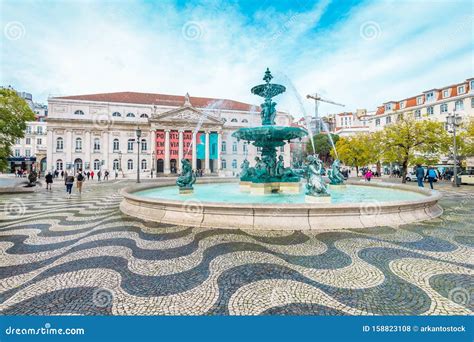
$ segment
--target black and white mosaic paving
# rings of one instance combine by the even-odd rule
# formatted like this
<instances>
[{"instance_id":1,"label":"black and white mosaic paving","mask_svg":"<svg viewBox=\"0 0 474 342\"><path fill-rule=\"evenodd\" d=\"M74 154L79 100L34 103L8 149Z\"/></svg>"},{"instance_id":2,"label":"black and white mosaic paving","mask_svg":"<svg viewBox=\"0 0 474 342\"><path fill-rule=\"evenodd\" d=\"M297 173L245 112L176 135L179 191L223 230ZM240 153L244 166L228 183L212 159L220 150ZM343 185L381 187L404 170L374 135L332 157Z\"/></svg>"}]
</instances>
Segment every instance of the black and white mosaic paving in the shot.
<instances>
[{"instance_id":1,"label":"black and white mosaic paving","mask_svg":"<svg viewBox=\"0 0 474 342\"><path fill-rule=\"evenodd\" d=\"M315 232L307 231L252 231L182 227L146 222L123 215L118 208L121 198L119 191L128 182L86 183L84 194L67 199L59 184L50 192L42 191L30 194L0 196L0 312L4 315L40 315L63 314L106 315L425 315L468 315L474 312L474 189L464 187L459 190L446 189L441 203L445 210L442 216L432 221L397 227L380 227L371 229Z\"/></svg>"}]
</instances>

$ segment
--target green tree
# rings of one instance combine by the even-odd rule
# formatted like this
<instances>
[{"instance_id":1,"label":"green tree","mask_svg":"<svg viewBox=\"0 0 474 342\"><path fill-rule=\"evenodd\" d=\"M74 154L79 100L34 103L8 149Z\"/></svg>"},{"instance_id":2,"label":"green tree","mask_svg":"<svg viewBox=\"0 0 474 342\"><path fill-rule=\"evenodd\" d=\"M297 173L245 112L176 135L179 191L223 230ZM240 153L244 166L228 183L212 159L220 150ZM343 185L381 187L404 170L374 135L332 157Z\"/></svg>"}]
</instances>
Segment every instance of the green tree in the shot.
<instances>
[{"instance_id":1,"label":"green tree","mask_svg":"<svg viewBox=\"0 0 474 342\"><path fill-rule=\"evenodd\" d=\"M331 152L333 148L328 134L319 133L312 137L314 144L315 151L313 153L313 148L310 140L306 145L306 152L309 154L317 153L323 161L328 161L329 157L332 155ZM339 139L339 135L330 134L335 145Z\"/></svg>"},{"instance_id":2,"label":"green tree","mask_svg":"<svg viewBox=\"0 0 474 342\"><path fill-rule=\"evenodd\" d=\"M7 165L8 165L7 160L11 153L11 147L16 139L24 137L24 132L26 128L26 122L35 120L35 115L28 105L15 91L8 89L0 89L0 170L5 170Z\"/></svg>"},{"instance_id":3,"label":"green tree","mask_svg":"<svg viewBox=\"0 0 474 342\"><path fill-rule=\"evenodd\" d=\"M468 122L464 123L457 137L456 141L459 148L459 155L469 157L474 155L474 119L471 118Z\"/></svg>"},{"instance_id":4,"label":"green tree","mask_svg":"<svg viewBox=\"0 0 474 342\"><path fill-rule=\"evenodd\" d=\"M449 136L444 127L443 123L430 120L416 120L411 113L407 113L399 118L395 123L385 126L381 136L381 142L384 146L382 158L387 162L398 162L402 167L402 182L405 183L408 166L419 163L424 164L432 164L437 162L441 154L447 153L450 145Z\"/></svg>"},{"instance_id":5,"label":"green tree","mask_svg":"<svg viewBox=\"0 0 474 342\"><path fill-rule=\"evenodd\" d=\"M351 166L356 168L356 173L359 174L359 167L365 166L373 162L374 162L373 148L371 139L372 139L371 135L367 134L355 134L357 135L346 137L342 137L336 142L337 157L332 150L331 153L334 158L338 157L345 165Z\"/></svg>"}]
</instances>

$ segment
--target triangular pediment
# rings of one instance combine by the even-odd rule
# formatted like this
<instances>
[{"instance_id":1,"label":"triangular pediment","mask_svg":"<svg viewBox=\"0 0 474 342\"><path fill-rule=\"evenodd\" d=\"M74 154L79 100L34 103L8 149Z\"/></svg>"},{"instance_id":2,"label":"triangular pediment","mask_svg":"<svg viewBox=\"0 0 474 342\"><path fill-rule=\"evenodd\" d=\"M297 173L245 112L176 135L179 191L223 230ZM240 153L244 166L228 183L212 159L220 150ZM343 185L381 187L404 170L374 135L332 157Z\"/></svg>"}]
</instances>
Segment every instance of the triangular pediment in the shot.
<instances>
[{"instance_id":1,"label":"triangular pediment","mask_svg":"<svg viewBox=\"0 0 474 342\"><path fill-rule=\"evenodd\" d=\"M152 115L151 121L181 122L191 123L194 122L199 123L197 122L212 124L223 124L223 122L218 118L212 115L203 112L193 107L187 106L182 107L178 108L158 114Z\"/></svg>"}]
</instances>

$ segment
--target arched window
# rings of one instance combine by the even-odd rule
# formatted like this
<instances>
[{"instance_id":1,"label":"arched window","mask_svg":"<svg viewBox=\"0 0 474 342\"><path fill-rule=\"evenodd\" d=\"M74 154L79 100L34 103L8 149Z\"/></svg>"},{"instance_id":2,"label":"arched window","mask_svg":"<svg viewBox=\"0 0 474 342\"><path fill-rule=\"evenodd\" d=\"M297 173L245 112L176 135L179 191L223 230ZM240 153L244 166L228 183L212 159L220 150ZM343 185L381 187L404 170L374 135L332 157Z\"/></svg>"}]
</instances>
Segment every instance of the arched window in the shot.
<instances>
[{"instance_id":1,"label":"arched window","mask_svg":"<svg viewBox=\"0 0 474 342\"><path fill-rule=\"evenodd\" d=\"M121 113L119 112L113 112L112 116L115 117L121 117Z\"/></svg>"},{"instance_id":2,"label":"arched window","mask_svg":"<svg viewBox=\"0 0 474 342\"><path fill-rule=\"evenodd\" d=\"M226 152L226 142L224 141L222 141L221 150L221 152Z\"/></svg>"},{"instance_id":3,"label":"arched window","mask_svg":"<svg viewBox=\"0 0 474 342\"><path fill-rule=\"evenodd\" d=\"M84 112L81 110L77 110L73 113L76 115L84 115Z\"/></svg>"},{"instance_id":4,"label":"arched window","mask_svg":"<svg viewBox=\"0 0 474 342\"><path fill-rule=\"evenodd\" d=\"M131 113L129 113L125 116L128 117L134 118L135 116L135 114L130 112Z\"/></svg>"},{"instance_id":5,"label":"arched window","mask_svg":"<svg viewBox=\"0 0 474 342\"><path fill-rule=\"evenodd\" d=\"M146 159L142 159L141 164L141 169L147 169L147 161Z\"/></svg>"},{"instance_id":6,"label":"arched window","mask_svg":"<svg viewBox=\"0 0 474 342\"><path fill-rule=\"evenodd\" d=\"M115 159L113 161L113 170L118 170L120 169L119 164L119 160Z\"/></svg>"},{"instance_id":7,"label":"arched window","mask_svg":"<svg viewBox=\"0 0 474 342\"><path fill-rule=\"evenodd\" d=\"M119 139L115 138L113 141L113 151L117 151L121 148L120 147Z\"/></svg>"},{"instance_id":8,"label":"arched window","mask_svg":"<svg viewBox=\"0 0 474 342\"><path fill-rule=\"evenodd\" d=\"M58 159L56 162L56 169L59 170L63 170L63 163L62 159Z\"/></svg>"},{"instance_id":9,"label":"arched window","mask_svg":"<svg viewBox=\"0 0 474 342\"><path fill-rule=\"evenodd\" d=\"M244 119L240 122L244 123L248 123L248 120L246 119Z\"/></svg>"},{"instance_id":10,"label":"arched window","mask_svg":"<svg viewBox=\"0 0 474 342\"><path fill-rule=\"evenodd\" d=\"M127 162L127 169L129 170L133 170L133 160L131 159L130 158Z\"/></svg>"},{"instance_id":11,"label":"arched window","mask_svg":"<svg viewBox=\"0 0 474 342\"><path fill-rule=\"evenodd\" d=\"M94 170L100 170L101 164L100 160L96 159L95 158L93 165Z\"/></svg>"},{"instance_id":12,"label":"arched window","mask_svg":"<svg viewBox=\"0 0 474 342\"><path fill-rule=\"evenodd\" d=\"M234 154L237 153L238 143L235 141L234 140L232 147L232 151Z\"/></svg>"},{"instance_id":13,"label":"arched window","mask_svg":"<svg viewBox=\"0 0 474 342\"><path fill-rule=\"evenodd\" d=\"M63 147L64 143L63 138L59 137L56 140L56 150L58 151L62 151L63 149Z\"/></svg>"},{"instance_id":14,"label":"arched window","mask_svg":"<svg viewBox=\"0 0 474 342\"><path fill-rule=\"evenodd\" d=\"M127 146L127 148L128 152L133 152L133 149L134 139L128 139Z\"/></svg>"},{"instance_id":15,"label":"arched window","mask_svg":"<svg viewBox=\"0 0 474 342\"><path fill-rule=\"evenodd\" d=\"M140 115L140 118L148 118L150 117L146 114L144 113Z\"/></svg>"},{"instance_id":16,"label":"arched window","mask_svg":"<svg viewBox=\"0 0 474 342\"><path fill-rule=\"evenodd\" d=\"M141 142L141 150L143 151L147 151L147 141L146 139L142 139Z\"/></svg>"},{"instance_id":17,"label":"arched window","mask_svg":"<svg viewBox=\"0 0 474 342\"><path fill-rule=\"evenodd\" d=\"M94 151L100 151L101 147L100 140L99 138L95 138L94 141Z\"/></svg>"},{"instance_id":18,"label":"arched window","mask_svg":"<svg viewBox=\"0 0 474 342\"><path fill-rule=\"evenodd\" d=\"M80 138L76 138L75 143L75 148L76 152L82 151L82 139Z\"/></svg>"},{"instance_id":19,"label":"arched window","mask_svg":"<svg viewBox=\"0 0 474 342\"><path fill-rule=\"evenodd\" d=\"M233 169L237 169L237 160L235 159L233 159L232 163L232 167Z\"/></svg>"},{"instance_id":20,"label":"arched window","mask_svg":"<svg viewBox=\"0 0 474 342\"><path fill-rule=\"evenodd\" d=\"M221 162L222 169L226 169L226 160L224 159L222 159Z\"/></svg>"},{"instance_id":21,"label":"arched window","mask_svg":"<svg viewBox=\"0 0 474 342\"><path fill-rule=\"evenodd\" d=\"M455 103L455 110L464 110L464 105L463 100L457 100Z\"/></svg>"},{"instance_id":22,"label":"arched window","mask_svg":"<svg viewBox=\"0 0 474 342\"><path fill-rule=\"evenodd\" d=\"M235 123L239 121L235 118L234 118L230 120L232 121L230 122Z\"/></svg>"},{"instance_id":23,"label":"arched window","mask_svg":"<svg viewBox=\"0 0 474 342\"><path fill-rule=\"evenodd\" d=\"M78 171L82 171L82 166L83 164L82 159L78 158L74 160L74 168L76 172Z\"/></svg>"}]
</instances>

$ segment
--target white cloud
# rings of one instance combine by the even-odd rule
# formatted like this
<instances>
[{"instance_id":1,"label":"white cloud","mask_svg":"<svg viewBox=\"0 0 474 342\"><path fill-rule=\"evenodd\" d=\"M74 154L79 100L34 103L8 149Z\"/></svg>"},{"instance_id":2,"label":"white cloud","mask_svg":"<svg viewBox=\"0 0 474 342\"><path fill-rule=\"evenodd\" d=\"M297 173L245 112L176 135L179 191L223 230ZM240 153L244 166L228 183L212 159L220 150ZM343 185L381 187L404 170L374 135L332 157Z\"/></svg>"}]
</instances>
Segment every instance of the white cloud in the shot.
<instances>
[{"instance_id":1,"label":"white cloud","mask_svg":"<svg viewBox=\"0 0 474 342\"><path fill-rule=\"evenodd\" d=\"M269 10L257 12L250 18L241 13L239 6L217 1L208 1L200 5L177 9L172 3L150 3L120 2L102 3L78 1L49 3L3 1L2 28L10 21L20 21L27 31L20 40L3 40L1 82L32 93L43 101L49 94L77 94L119 91L144 91L228 98L258 104L261 100L250 94L250 88L259 82L267 65L274 71L275 79L288 86L290 79L303 97L316 91L333 100L347 104L346 111L364 107L371 109L385 101L405 98L430 88L451 84L472 76L472 14L469 2L388 2L373 2L355 7L348 17L327 28L314 29L324 13L335 8L326 0L303 13L293 10L283 13ZM301 113L295 96L289 87L289 92L276 98L280 109L288 109L297 116ZM360 25L373 20L380 28L380 34L371 41L360 36ZM184 36L183 27L191 22L198 36ZM322 105L321 112L338 111L338 107ZM312 112L311 101L303 100L307 111Z\"/></svg>"}]
</instances>

